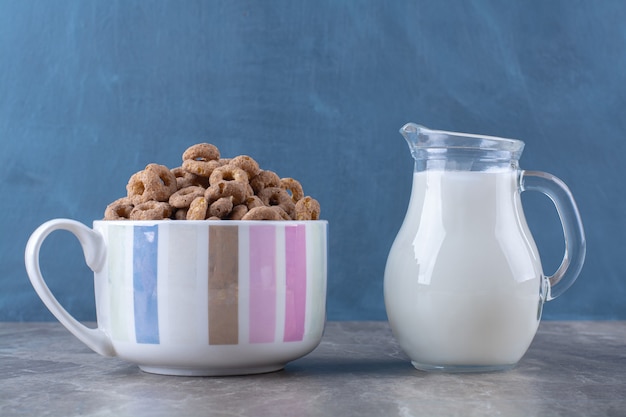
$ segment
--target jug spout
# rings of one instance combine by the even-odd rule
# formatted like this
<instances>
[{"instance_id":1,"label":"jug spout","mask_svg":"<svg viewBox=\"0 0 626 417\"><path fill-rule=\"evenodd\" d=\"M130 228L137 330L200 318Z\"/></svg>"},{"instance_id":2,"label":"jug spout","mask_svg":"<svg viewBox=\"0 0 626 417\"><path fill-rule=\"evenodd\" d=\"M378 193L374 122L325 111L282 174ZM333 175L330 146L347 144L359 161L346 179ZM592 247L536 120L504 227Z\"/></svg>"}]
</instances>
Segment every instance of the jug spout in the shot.
<instances>
[{"instance_id":1,"label":"jug spout","mask_svg":"<svg viewBox=\"0 0 626 417\"><path fill-rule=\"evenodd\" d=\"M428 130L426 128L420 125L413 123L406 123L400 130L401 135L404 137L408 144L412 152L415 147L419 144L421 135L424 130ZM426 139L422 134L422 140Z\"/></svg>"},{"instance_id":2,"label":"jug spout","mask_svg":"<svg viewBox=\"0 0 626 417\"><path fill-rule=\"evenodd\" d=\"M416 123L406 123L400 130L400 132L405 139L414 158L418 159L418 149L431 146L432 138L434 131Z\"/></svg>"},{"instance_id":3,"label":"jug spout","mask_svg":"<svg viewBox=\"0 0 626 417\"><path fill-rule=\"evenodd\" d=\"M439 130L433 130L414 123L407 123L399 130L407 142L413 156L416 160L430 157L447 158L463 158L468 161L472 159L501 161L504 163L518 160L524 147L524 142L517 140L481 135L461 133ZM431 155L428 150L437 150L445 152L437 152ZM447 151L455 150L451 153Z\"/></svg>"}]
</instances>

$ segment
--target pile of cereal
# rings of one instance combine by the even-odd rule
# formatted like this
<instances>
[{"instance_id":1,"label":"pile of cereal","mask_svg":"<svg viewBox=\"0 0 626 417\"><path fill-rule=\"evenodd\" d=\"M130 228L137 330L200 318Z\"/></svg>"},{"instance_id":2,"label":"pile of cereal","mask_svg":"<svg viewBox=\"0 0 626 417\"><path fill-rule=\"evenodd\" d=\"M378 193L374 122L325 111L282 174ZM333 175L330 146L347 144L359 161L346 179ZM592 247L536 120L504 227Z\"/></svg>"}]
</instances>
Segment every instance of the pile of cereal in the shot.
<instances>
[{"instance_id":1,"label":"pile of cereal","mask_svg":"<svg viewBox=\"0 0 626 417\"><path fill-rule=\"evenodd\" d=\"M217 147L206 142L189 147L182 156L182 166L170 170L165 166L153 163L131 176L127 185L127 196L119 199L108 205L105 211L104 220L160 220L164 219L189 220L319 220L320 206L317 200L304 195L301 184L293 178L281 178L274 172L261 169L256 161L247 155L242 155L229 159L221 158Z\"/></svg>"}]
</instances>

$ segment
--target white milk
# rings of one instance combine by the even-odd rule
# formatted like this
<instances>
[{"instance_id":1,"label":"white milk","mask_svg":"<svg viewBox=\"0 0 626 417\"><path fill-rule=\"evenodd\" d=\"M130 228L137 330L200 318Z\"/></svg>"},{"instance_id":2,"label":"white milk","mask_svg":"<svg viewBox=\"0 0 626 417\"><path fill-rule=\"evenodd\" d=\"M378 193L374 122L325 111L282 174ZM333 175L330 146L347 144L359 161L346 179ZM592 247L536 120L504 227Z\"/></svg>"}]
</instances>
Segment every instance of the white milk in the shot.
<instances>
[{"instance_id":1,"label":"white milk","mask_svg":"<svg viewBox=\"0 0 626 417\"><path fill-rule=\"evenodd\" d=\"M517 171L511 170L496 172L440 171L429 170L415 173L411 198L407 215L390 252L385 271L385 301L389 320L395 336L416 367L511 365L517 363L529 346L537 330L541 308L540 287L543 281L539 256L523 215L517 183Z\"/></svg>"}]
</instances>

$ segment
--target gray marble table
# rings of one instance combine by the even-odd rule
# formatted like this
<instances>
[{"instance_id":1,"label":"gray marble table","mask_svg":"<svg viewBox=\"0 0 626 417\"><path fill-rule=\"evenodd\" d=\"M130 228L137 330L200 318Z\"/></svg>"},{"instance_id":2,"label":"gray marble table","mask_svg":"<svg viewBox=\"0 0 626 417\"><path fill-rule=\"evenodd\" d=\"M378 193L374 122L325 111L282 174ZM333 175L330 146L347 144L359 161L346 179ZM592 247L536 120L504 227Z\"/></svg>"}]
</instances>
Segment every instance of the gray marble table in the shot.
<instances>
[{"instance_id":1,"label":"gray marble table","mask_svg":"<svg viewBox=\"0 0 626 417\"><path fill-rule=\"evenodd\" d=\"M386 322L328 322L322 343L313 353L289 364L283 371L263 375L232 377L184 377L162 376L144 373L135 366L114 358L104 358L90 351L57 323L0 323L0 416L196 416L474 416L626 416L626 322L543 322L530 350L516 368L505 372L474 374L453 374L427 373L415 370L396 344Z\"/></svg>"}]
</instances>

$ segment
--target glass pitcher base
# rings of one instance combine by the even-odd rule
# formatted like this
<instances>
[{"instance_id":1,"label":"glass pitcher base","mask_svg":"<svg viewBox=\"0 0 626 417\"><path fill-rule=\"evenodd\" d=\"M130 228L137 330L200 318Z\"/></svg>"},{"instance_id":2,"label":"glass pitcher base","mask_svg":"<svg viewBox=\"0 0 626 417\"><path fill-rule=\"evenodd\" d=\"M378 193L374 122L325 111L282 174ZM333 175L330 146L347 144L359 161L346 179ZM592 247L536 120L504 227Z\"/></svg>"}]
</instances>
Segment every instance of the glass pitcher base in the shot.
<instances>
[{"instance_id":1,"label":"glass pitcher base","mask_svg":"<svg viewBox=\"0 0 626 417\"><path fill-rule=\"evenodd\" d=\"M492 365L437 365L420 363L412 360L411 363L416 369L423 371L430 372L453 373L474 373L497 372L503 372L514 368L518 364Z\"/></svg>"}]
</instances>

